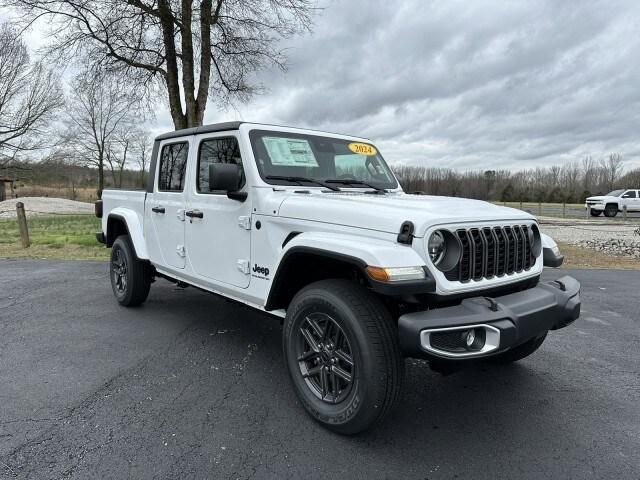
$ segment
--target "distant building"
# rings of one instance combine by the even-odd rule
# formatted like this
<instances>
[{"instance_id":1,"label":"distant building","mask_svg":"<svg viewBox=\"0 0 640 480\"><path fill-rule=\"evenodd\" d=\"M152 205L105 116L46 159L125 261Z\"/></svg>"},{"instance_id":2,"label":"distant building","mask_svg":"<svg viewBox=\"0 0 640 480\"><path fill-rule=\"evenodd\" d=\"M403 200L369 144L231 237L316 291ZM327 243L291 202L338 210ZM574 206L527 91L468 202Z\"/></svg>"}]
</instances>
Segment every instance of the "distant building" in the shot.
<instances>
[{"instance_id":1,"label":"distant building","mask_svg":"<svg viewBox=\"0 0 640 480\"><path fill-rule=\"evenodd\" d=\"M0 176L0 201L4 201L8 198L13 198L13 185L16 179L9 177L4 177Z\"/></svg>"}]
</instances>

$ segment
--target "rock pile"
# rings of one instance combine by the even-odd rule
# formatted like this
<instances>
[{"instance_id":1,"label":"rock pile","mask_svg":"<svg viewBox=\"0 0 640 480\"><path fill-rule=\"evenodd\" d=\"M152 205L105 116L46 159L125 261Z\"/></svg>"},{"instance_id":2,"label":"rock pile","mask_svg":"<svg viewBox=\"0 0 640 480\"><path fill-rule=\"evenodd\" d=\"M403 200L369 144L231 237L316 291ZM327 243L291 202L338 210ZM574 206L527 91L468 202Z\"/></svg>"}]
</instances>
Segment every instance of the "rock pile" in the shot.
<instances>
[{"instance_id":1,"label":"rock pile","mask_svg":"<svg viewBox=\"0 0 640 480\"><path fill-rule=\"evenodd\" d=\"M592 239L588 240L583 240L575 242L571 242L578 246L591 249L605 253L610 255L625 256L640 258L640 239L636 240L630 240L610 239L606 240L596 239Z\"/></svg>"}]
</instances>

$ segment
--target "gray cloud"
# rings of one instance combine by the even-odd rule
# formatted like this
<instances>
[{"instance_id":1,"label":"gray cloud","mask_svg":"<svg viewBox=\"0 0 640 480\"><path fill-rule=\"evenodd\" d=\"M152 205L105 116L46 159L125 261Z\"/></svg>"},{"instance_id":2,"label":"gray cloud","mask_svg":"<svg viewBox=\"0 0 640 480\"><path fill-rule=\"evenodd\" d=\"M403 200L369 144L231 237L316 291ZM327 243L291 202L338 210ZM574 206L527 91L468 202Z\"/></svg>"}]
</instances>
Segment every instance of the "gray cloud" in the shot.
<instances>
[{"instance_id":1,"label":"gray cloud","mask_svg":"<svg viewBox=\"0 0 640 480\"><path fill-rule=\"evenodd\" d=\"M408 1L347 0L330 2L317 20L314 33L283 45L289 50L290 68L286 75L276 71L263 72L258 79L269 91L246 105L224 112L210 111L208 121L232 118L316 128L368 136L375 141L391 163L397 162L465 168L528 167L577 160L588 154L598 158L616 150L627 158L627 167L640 166L638 129L640 117L640 4L634 1L583 1L579 2L535 1Z\"/></svg>"}]
</instances>

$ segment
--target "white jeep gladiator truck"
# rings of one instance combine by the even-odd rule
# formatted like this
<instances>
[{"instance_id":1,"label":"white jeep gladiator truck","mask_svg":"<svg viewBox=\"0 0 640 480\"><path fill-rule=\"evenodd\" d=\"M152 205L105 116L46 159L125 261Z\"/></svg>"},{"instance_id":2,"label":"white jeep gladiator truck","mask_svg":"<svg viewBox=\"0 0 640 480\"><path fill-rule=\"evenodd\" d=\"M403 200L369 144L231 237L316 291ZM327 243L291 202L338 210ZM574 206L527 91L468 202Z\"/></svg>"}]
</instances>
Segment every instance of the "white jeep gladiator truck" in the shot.
<instances>
[{"instance_id":1,"label":"white jeep gladiator truck","mask_svg":"<svg viewBox=\"0 0 640 480\"><path fill-rule=\"evenodd\" d=\"M595 196L586 198L585 207L592 216L600 216L603 212L606 217L614 217L625 208L630 212L640 212L640 190L632 189L620 189L610 192L603 196Z\"/></svg>"},{"instance_id":2,"label":"white jeep gladiator truck","mask_svg":"<svg viewBox=\"0 0 640 480\"><path fill-rule=\"evenodd\" d=\"M571 324L580 314L579 282L568 276L546 283L539 282L544 265L558 267L563 261L554 241L540 232L536 218L522 211L473 200L404 193L376 147L367 139L308 130L238 122L229 122L167 133L155 139L147 191L106 190L95 211L103 222L97 239L111 248L110 274L113 293L120 304L133 307L144 302L156 278L191 285L282 318L284 360L300 402L314 419L338 433L351 434L362 431L383 420L398 397L403 377L404 357L426 358L435 369L457 369L473 361L512 362L530 355L541 345L548 332Z\"/></svg>"}]
</instances>

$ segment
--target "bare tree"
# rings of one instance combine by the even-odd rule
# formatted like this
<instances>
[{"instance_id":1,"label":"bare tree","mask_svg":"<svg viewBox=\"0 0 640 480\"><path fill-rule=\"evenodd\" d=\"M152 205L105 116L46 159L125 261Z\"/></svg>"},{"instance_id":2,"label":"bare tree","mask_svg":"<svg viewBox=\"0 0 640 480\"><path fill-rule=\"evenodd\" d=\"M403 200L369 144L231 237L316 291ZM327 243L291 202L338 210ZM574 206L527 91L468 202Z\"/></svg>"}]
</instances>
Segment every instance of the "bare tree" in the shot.
<instances>
[{"instance_id":1,"label":"bare tree","mask_svg":"<svg viewBox=\"0 0 640 480\"><path fill-rule=\"evenodd\" d=\"M62 106L62 96L58 81L54 74L40 63L31 64L26 46L14 30L3 23L0 27L0 168L9 164L19 153L47 146L43 144L42 137L52 114Z\"/></svg>"},{"instance_id":2,"label":"bare tree","mask_svg":"<svg viewBox=\"0 0 640 480\"><path fill-rule=\"evenodd\" d=\"M128 138L122 159L122 139L127 131L131 129L134 122L143 112L134 93L124 85L109 75L84 75L75 80L73 88L74 94L69 101L67 122L69 129L70 142L82 156L85 163L98 168L98 187L97 194L100 199L104 185L104 167L108 166L113 176L114 184L118 186L117 173L121 176L126 160L126 155L130 141Z\"/></svg>"},{"instance_id":3,"label":"bare tree","mask_svg":"<svg viewBox=\"0 0 640 480\"><path fill-rule=\"evenodd\" d=\"M616 182L622 174L623 166L623 158L621 154L617 153L612 153L605 159L601 160L601 166L603 173L603 179L608 190L614 190Z\"/></svg>"},{"instance_id":4,"label":"bare tree","mask_svg":"<svg viewBox=\"0 0 640 480\"><path fill-rule=\"evenodd\" d=\"M139 180L141 188L145 188L146 185L145 180L151 154L152 144L152 138L148 132L136 132L136 135L133 146L133 152L135 165L140 169L140 176Z\"/></svg>"},{"instance_id":5,"label":"bare tree","mask_svg":"<svg viewBox=\"0 0 640 480\"><path fill-rule=\"evenodd\" d=\"M0 0L4 4L18 8L29 22L47 16L53 27L53 38L48 51L62 57L72 55L87 59L91 66L118 71L144 89L146 94L154 93L160 84L165 91L176 130L201 125L210 93L221 104L232 98L246 99L260 88L250 82L252 73L269 65L285 68L285 56L277 47L278 40L309 28L313 0L51 0Z\"/></svg>"},{"instance_id":6,"label":"bare tree","mask_svg":"<svg viewBox=\"0 0 640 480\"><path fill-rule=\"evenodd\" d=\"M108 143L105 153L105 159L112 175L113 186L117 188L122 188L123 172L129 160L128 156L134 140L133 134L130 130L119 129L114 135L112 140Z\"/></svg>"}]
</instances>

